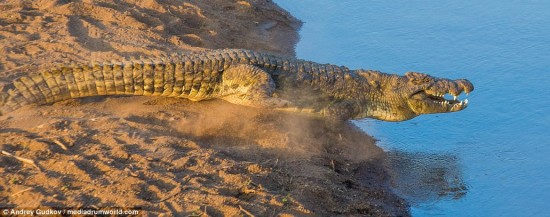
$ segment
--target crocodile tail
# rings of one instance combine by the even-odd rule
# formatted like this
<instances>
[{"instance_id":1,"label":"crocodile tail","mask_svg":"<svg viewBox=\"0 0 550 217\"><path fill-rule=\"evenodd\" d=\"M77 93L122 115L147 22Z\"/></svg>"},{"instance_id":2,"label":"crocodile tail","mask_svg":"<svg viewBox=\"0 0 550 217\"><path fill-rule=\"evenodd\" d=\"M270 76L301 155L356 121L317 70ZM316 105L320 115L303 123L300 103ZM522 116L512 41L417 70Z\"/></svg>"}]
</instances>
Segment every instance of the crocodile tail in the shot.
<instances>
[{"instance_id":1,"label":"crocodile tail","mask_svg":"<svg viewBox=\"0 0 550 217\"><path fill-rule=\"evenodd\" d=\"M107 95L126 94L121 72L122 64L115 65L111 64L94 64L83 66L79 65L65 66L46 71L25 76L15 79L6 90L1 93L0 97L2 108L7 107L2 110L14 110L26 104L49 104L60 101L73 98L78 98L90 96Z\"/></svg>"},{"instance_id":2,"label":"crocodile tail","mask_svg":"<svg viewBox=\"0 0 550 217\"><path fill-rule=\"evenodd\" d=\"M24 105L31 104L49 104L64 100L91 96L114 95L156 95L180 97L182 93L183 83L186 79L192 81L193 77L188 78L184 76L182 63L172 63L145 61L131 61L133 62L115 63L93 63L89 65L74 65L60 67L50 70L21 77L16 79L10 84L8 88L0 93L0 109L5 113L16 109Z\"/></svg>"},{"instance_id":3,"label":"crocodile tail","mask_svg":"<svg viewBox=\"0 0 550 217\"><path fill-rule=\"evenodd\" d=\"M6 87L0 86L0 116L2 116L7 113L20 107L20 106L16 101L16 99L14 99L14 96L17 95L12 89L7 89Z\"/></svg>"},{"instance_id":4,"label":"crocodile tail","mask_svg":"<svg viewBox=\"0 0 550 217\"><path fill-rule=\"evenodd\" d=\"M1 116L8 111L4 111L8 109L6 108L5 107L5 106L7 98L7 94L3 93L4 92L0 92L0 115ZM1 88L0 88L0 91L3 89Z\"/></svg>"}]
</instances>

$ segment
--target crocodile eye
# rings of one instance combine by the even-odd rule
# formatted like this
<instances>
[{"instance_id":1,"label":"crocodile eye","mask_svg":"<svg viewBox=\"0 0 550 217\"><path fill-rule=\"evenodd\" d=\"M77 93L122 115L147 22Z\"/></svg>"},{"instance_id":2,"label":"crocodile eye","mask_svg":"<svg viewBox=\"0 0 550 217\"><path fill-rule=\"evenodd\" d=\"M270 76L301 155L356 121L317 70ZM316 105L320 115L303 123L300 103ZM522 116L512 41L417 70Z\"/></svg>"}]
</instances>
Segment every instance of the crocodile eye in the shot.
<instances>
[{"instance_id":1,"label":"crocodile eye","mask_svg":"<svg viewBox=\"0 0 550 217\"><path fill-rule=\"evenodd\" d=\"M409 80L412 81L410 82L416 85L418 85L423 83L422 79L417 78L413 78Z\"/></svg>"},{"instance_id":2,"label":"crocodile eye","mask_svg":"<svg viewBox=\"0 0 550 217\"><path fill-rule=\"evenodd\" d=\"M430 76L426 74L415 72L408 72L404 75L409 79L409 82L415 85L421 85L427 83L433 82L433 78Z\"/></svg>"}]
</instances>

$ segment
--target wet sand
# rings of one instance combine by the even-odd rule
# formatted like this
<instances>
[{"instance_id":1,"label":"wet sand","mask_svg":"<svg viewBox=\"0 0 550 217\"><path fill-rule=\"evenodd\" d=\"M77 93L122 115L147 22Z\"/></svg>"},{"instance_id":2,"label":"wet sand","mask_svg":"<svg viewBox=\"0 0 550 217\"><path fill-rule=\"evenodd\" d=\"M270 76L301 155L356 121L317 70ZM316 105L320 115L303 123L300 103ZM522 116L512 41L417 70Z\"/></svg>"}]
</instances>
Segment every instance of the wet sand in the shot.
<instances>
[{"instance_id":1,"label":"wet sand","mask_svg":"<svg viewBox=\"0 0 550 217\"><path fill-rule=\"evenodd\" d=\"M0 150L17 157L0 154L0 206L17 208L76 207L139 207L145 215L245 216L252 214L258 216L335 216L363 215L386 216L408 215L408 205L389 190L389 177L382 164L386 156L373 139L349 123L338 126L302 116L243 107L216 100L196 103L181 99L150 97L93 97L71 100L43 106L28 106L9 114L0 123ZM121 60L125 58L157 58L187 51L222 48L244 48L293 55L301 22L269 1L159 1L154 0L132 1L36 1L8 0L0 4L0 86L22 75L46 70L60 63ZM34 160L34 165L20 158Z\"/></svg>"}]
</instances>

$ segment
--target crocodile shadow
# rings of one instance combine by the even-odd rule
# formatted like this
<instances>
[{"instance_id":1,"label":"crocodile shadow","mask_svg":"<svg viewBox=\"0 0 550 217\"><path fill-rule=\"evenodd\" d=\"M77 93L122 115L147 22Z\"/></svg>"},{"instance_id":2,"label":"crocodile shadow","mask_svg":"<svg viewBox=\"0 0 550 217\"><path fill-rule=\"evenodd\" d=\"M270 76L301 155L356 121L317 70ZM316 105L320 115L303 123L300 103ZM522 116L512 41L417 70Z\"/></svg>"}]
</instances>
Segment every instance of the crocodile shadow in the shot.
<instances>
[{"instance_id":1,"label":"crocodile shadow","mask_svg":"<svg viewBox=\"0 0 550 217\"><path fill-rule=\"evenodd\" d=\"M415 152L389 151L385 160L385 166L391 178L391 186L397 194L401 196L414 206L415 205L442 200L458 200L464 197L468 191L468 187L463 178L462 169L460 165L460 159L456 156L448 153L444 154L423 153Z\"/></svg>"}]
</instances>

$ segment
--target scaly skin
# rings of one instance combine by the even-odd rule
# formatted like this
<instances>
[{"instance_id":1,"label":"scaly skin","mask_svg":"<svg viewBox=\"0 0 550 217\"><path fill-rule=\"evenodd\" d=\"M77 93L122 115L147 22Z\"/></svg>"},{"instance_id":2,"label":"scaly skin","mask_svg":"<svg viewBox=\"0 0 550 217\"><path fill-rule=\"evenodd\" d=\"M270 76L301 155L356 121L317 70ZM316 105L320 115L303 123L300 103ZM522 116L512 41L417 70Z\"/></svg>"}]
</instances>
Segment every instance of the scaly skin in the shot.
<instances>
[{"instance_id":1,"label":"scaly skin","mask_svg":"<svg viewBox=\"0 0 550 217\"><path fill-rule=\"evenodd\" d=\"M305 113L341 120L371 118L387 121L404 121L423 114L454 112L466 108L468 101L446 100L442 97L446 93L456 96L463 92L470 93L474 88L468 80L452 80L432 77L428 75L414 72L409 72L402 76L367 70L350 70L346 67L327 64L322 64L265 53L246 50L224 49L187 54L161 61L139 61L67 66L19 78L15 80L0 93L0 113L7 113L28 104L49 104L67 99L103 95L135 95L177 97L198 101L217 98L241 105Z\"/></svg>"}]
</instances>

